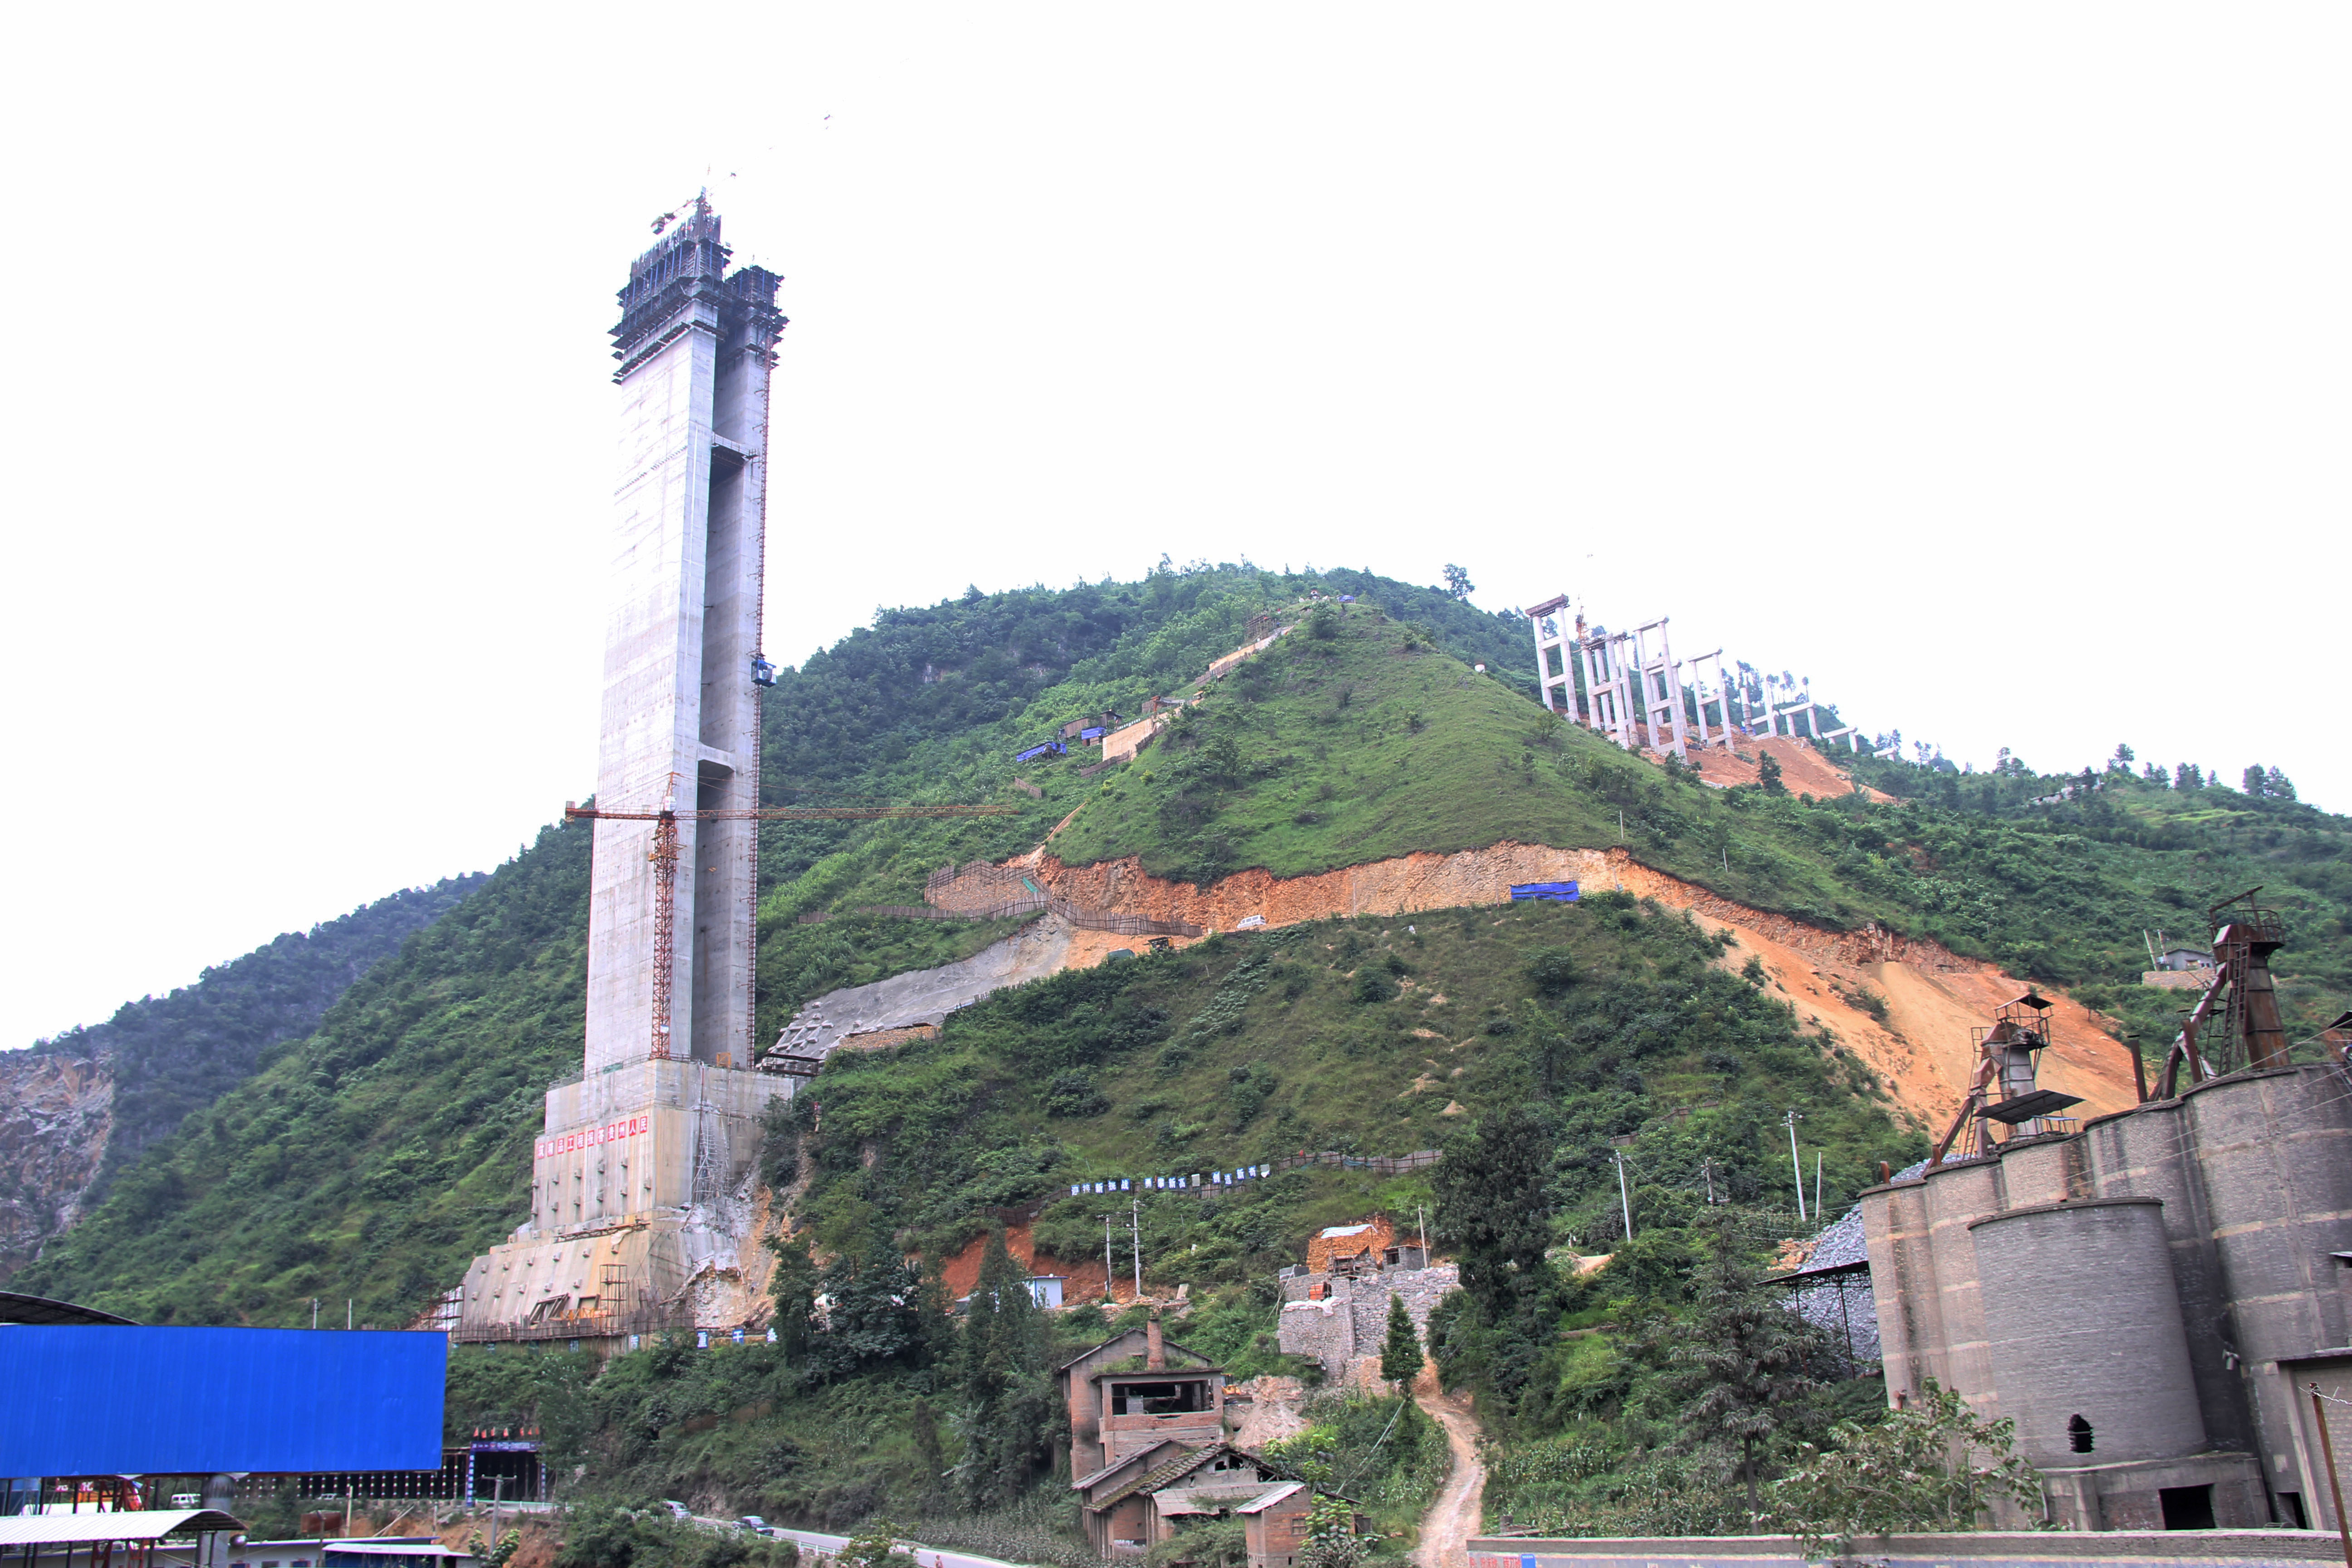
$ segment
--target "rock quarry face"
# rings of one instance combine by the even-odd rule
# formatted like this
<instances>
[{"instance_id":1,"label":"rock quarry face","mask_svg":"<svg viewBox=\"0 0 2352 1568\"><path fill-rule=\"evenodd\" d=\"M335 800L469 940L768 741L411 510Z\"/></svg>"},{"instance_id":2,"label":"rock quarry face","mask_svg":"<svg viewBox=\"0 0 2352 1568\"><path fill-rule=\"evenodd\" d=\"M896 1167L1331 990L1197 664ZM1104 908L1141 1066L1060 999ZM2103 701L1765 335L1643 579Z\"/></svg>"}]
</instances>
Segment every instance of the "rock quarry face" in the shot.
<instances>
[{"instance_id":1,"label":"rock quarry face","mask_svg":"<svg viewBox=\"0 0 2352 1568\"><path fill-rule=\"evenodd\" d=\"M112 1130L114 1078L110 1059L15 1050L0 1054L0 1284L35 1259L44 1246L74 1224L100 1171Z\"/></svg>"}]
</instances>

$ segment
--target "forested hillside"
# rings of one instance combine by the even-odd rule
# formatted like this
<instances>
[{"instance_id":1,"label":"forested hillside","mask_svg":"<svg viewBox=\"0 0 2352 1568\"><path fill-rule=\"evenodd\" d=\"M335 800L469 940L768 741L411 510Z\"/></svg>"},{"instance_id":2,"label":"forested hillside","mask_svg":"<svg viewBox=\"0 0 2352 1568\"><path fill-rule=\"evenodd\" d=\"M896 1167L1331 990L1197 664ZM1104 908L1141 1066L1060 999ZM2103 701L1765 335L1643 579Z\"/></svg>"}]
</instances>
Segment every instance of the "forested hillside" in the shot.
<instances>
[{"instance_id":1,"label":"forested hillside","mask_svg":"<svg viewBox=\"0 0 2352 1568\"><path fill-rule=\"evenodd\" d=\"M1662 1458L1687 1405L1672 1348L1706 1313L1740 1311L1758 1259L1796 1229L1786 1145L1790 1110L1829 1208L1922 1143L1863 1064L1697 923L1591 888L1579 906L1475 906L1380 919L1313 920L1057 975L957 1013L937 1038L836 1058L774 1129L765 1163L802 1243L781 1267L780 1346L623 1357L602 1377L563 1356L460 1355L452 1419L537 1414L593 1488L621 1499L677 1494L841 1524L884 1508L1016 1530L1041 1447L988 1458L999 1483L965 1485L974 1410L1032 1408L1050 1349L1101 1326L1092 1315L1005 1331L1026 1347L987 1374L923 1301L1004 1215L1029 1215L1034 1243L1075 1266L1099 1257L1104 1211L1066 1188L1092 1177L1221 1170L1302 1147L1377 1153L1449 1148L1434 1177L1301 1169L1208 1196L1155 1198L1143 1216L1148 1284L1192 1286L1187 1337L1244 1373L1276 1370L1269 1276L1318 1224L1429 1205L1471 1289L1436 1325L1439 1357L1489 1421L1538 1455L1496 1491L1587 1523L1657 1527L1609 1477L1678 1508L1712 1483ZM1258 868L1285 877L1506 840L1624 852L1687 886L1822 934L1878 925L2078 993L2161 1051L2181 996L2139 987L2144 931L2195 941L2205 905L2258 884L2287 919L2281 1000L2299 1038L2352 1003L2352 887L2344 820L2284 797L2125 773L1968 775L1857 759L1858 776L1895 799L1713 788L1559 721L1534 704L1523 621L1364 574L1295 576L1217 566L1065 590L1033 588L894 611L781 677L766 709L765 799L1011 802L1019 815L988 819L770 825L763 839L759 1011L764 1033L824 991L965 956L1000 931L855 913L859 905L916 903L930 869L1039 848L1072 864L1115 857L1186 884ZM521 1216L544 1085L579 1061L588 835L552 827L234 1087L142 1152L107 1200L19 1284L160 1321L302 1323L312 1298L356 1300L361 1321L404 1322ZM1270 610L1296 629L1225 678L1131 764L1081 777L1087 757L1012 761L1066 719L1181 695ZM1766 1462L1858 1397L1824 1372ZM1409 1452L1370 1471L1401 1518L1426 1479ZM1359 1443L1368 1405L1324 1407L1332 1443ZM1554 1267L1571 1249L1616 1256L1590 1277ZM850 1304L821 1326L804 1310L816 1293ZM1357 595L1345 610L1301 604L1310 588Z\"/></svg>"},{"instance_id":2,"label":"forested hillside","mask_svg":"<svg viewBox=\"0 0 2352 1568\"><path fill-rule=\"evenodd\" d=\"M1767 984L1724 966L1720 943L1684 919L1607 893L1581 903L1447 911L1412 921L1336 921L1219 938L1185 951L1058 975L954 1015L939 1038L838 1060L772 1130L769 1164L809 1179L778 1287L780 1346L630 1358L592 1385L570 1359L466 1352L458 1359L461 1422L536 1412L588 1490L704 1499L707 1505L846 1526L877 1510L901 1519L941 1515L954 1500L1002 1509L1052 1459L1043 1367L1105 1331L1092 1310L1066 1318L996 1398L996 1424L970 1418L990 1394L960 1336L915 1305L940 1291L940 1260L971 1251L1007 1211L1034 1212L1034 1243L1066 1267L1099 1260L1106 1206L1121 1210L1118 1260L1127 1277L1126 1195L1070 1197L1072 1182L1231 1168L1304 1148L1377 1154L1439 1145L1508 1112L1540 1131L1549 1166L1512 1205L1539 1217L1548 1244L1619 1255L1612 1283L1622 1292L1672 1304L1688 1293L1710 1194L1776 1235L1797 1229L1782 1115L1801 1110L1808 1163L1821 1151L1831 1204L1925 1146L1886 1117L1877 1085L1807 1037ZM1276 1348L1274 1271L1300 1258L1314 1228L1386 1212L1411 1227L1419 1204L1450 1218L1433 1176L1311 1167L1209 1191L1141 1194L1145 1285L1193 1303L1173 1334L1241 1377L1314 1372ZM1575 1348L1486 1332L1480 1366L1540 1422L1556 1421L1545 1393L1570 1374ZM1367 1478L1387 1529L1409 1528L1433 1479L1413 1429ZM1324 1409L1332 1442L1369 1451L1391 1403L1333 1398ZM929 1538L960 1539L949 1519Z\"/></svg>"},{"instance_id":3,"label":"forested hillside","mask_svg":"<svg viewBox=\"0 0 2352 1568\"><path fill-rule=\"evenodd\" d=\"M105 1304L142 1322L307 1324L310 1299L356 1299L361 1320L396 1327L441 1289L485 1240L511 1226L528 1191L530 1150L545 1081L578 1059L582 1009L588 833L550 828L474 893L343 992L309 1037L270 1047L252 1078L192 1114L122 1173L108 1199L13 1282L19 1290Z\"/></svg>"},{"instance_id":4,"label":"forested hillside","mask_svg":"<svg viewBox=\"0 0 2352 1568\"><path fill-rule=\"evenodd\" d=\"M332 1001L375 964L394 954L410 936L440 918L482 884L481 874L468 874L395 893L305 931L288 932L243 956L206 969L194 984L123 1005L104 1023L68 1030L31 1046L33 1052L111 1058L115 1083L113 1128L100 1181L102 1187L125 1162L173 1131L185 1115L248 1077L268 1047L311 1032Z\"/></svg>"},{"instance_id":5,"label":"forested hillside","mask_svg":"<svg viewBox=\"0 0 2352 1568\"><path fill-rule=\"evenodd\" d=\"M2079 779L2009 772L1998 783L1864 761L1897 805L1707 788L1548 718L1526 694L1519 624L1431 590L1349 573L1305 578L1222 567L1066 590L1027 589L890 613L779 679L767 716L769 798L1011 799L1023 816L975 821L771 825L764 851L761 970L763 1029L824 990L960 957L993 934L953 924L873 919L797 924L803 910L917 900L923 874L942 863L1024 852L1083 804L1053 847L1068 857L1129 853L1176 874L1267 864L1285 872L1507 836L1570 846L1625 843L1636 858L1742 901L1835 929L1874 921L2087 993L2147 1030L2162 1030L2168 994L2137 988L2143 928L2188 936L2204 902L2267 881L2290 918L2282 998L2301 1034L2350 1004L2345 820L2292 802L2120 781L2058 807L2024 805ZM44 1288L209 1321L304 1321L311 1295L353 1295L375 1321L403 1320L519 1215L540 1089L576 1059L585 836L551 830L336 1007L310 1041L276 1047L263 1074L147 1156L135 1181L41 1267ZM1312 619L1240 670L1134 766L1083 781L1075 760L1018 766L1012 751L1067 716L1180 691L1247 636L1251 617L1317 587L1361 596L1321 635ZM1009 789L1015 776L1037 784L1043 801Z\"/></svg>"}]
</instances>

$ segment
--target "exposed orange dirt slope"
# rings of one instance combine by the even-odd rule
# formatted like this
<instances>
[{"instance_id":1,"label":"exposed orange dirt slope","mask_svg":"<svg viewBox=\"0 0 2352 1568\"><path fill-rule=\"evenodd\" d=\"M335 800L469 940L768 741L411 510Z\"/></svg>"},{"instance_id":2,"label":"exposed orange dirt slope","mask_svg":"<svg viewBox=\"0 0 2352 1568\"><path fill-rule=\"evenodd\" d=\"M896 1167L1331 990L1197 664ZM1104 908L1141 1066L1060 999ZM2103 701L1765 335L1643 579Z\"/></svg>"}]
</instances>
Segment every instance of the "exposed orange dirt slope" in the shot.
<instances>
[{"instance_id":1,"label":"exposed orange dirt slope","mask_svg":"<svg viewBox=\"0 0 2352 1568\"><path fill-rule=\"evenodd\" d=\"M1769 753L1780 763L1785 787L1792 794L1811 795L1822 799L1843 796L1859 790L1873 800L1885 801L1891 798L1867 786L1857 786L1829 753L1822 752L1807 741L1793 737L1754 738L1735 734L1731 751L1716 744L1690 747L1691 763L1706 783L1725 786L1759 783L1761 756Z\"/></svg>"},{"instance_id":2,"label":"exposed orange dirt slope","mask_svg":"<svg viewBox=\"0 0 2352 1568\"><path fill-rule=\"evenodd\" d=\"M1338 916L1392 916L1446 908L1507 902L1513 883L1574 879L1591 892L1615 888L1690 912L1706 928L1729 931L1736 942L1721 961L1734 971L1759 958L1775 991L1795 1007L1801 1026L1849 1051L1884 1080L1896 1107L1938 1132L1956 1111L1974 1068L1973 1028L1988 1023L1992 1009L2029 988L1991 964L1958 956L1935 942L1895 937L1876 929L1840 933L1739 904L1641 864L1621 850L1567 850L1506 841L1483 850L1418 854L1306 877L1281 879L1254 868L1202 889L1150 876L1134 858L1069 867L1040 849L1013 862L1051 893L1095 908L1232 931L1244 918L1261 915L1269 928ZM2051 1019L2054 1043L2043 1059L2042 1083L2084 1100L2076 1114L2086 1117L2126 1109L2138 1099L2128 1049L2105 1033L2100 1016L2053 989L2043 991L2056 1005ZM1073 966L1087 966L1114 946L1140 947L1141 938L1097 939L1069 956ZM1859 1004L1872 993L1885 1000L1884 1024Z\"/></svg>"},{"instance_id":3,"label":"exposed orange dirt slope","mask_svg":"<svg viewBox=\"0 0 2352 1568\"><path fill-rule=\"evenodd\" d=\"M1065 1275L1064 1300L1072 1303L1100 1299L1107 1268L1101 1258L1074 1264L1036 1253L1029 1224L1016 1221L1005 1226L1007 1250L1034 1275ZM940 1278L951 1299L960 1299L976 1288L988 1238L984 1233L940 1264ZM1120 1281L1120 1299L1132 1295L1131 1280Z\"/></svg>"}]
</instances>

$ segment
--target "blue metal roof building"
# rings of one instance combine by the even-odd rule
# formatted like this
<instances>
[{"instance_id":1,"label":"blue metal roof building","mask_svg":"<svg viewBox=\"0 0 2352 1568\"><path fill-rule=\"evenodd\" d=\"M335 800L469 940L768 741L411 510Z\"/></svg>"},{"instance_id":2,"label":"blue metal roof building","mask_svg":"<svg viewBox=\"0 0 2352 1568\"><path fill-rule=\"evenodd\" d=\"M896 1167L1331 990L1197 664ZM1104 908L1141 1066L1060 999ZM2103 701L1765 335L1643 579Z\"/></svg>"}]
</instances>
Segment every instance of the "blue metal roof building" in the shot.
<instances>
[{"instance_id":1,"label":"blue metal roof building","mask_svg":"<svg viewBox=\"0 0 2352 1568\"><path fill-rule=\"evenodd\" d=\"M10 1326L0 1332L0 1476L79 1476L439 1469L441 1466L447 1339L442 1333L110 1326Z\"/></svg>"}]
</instances>

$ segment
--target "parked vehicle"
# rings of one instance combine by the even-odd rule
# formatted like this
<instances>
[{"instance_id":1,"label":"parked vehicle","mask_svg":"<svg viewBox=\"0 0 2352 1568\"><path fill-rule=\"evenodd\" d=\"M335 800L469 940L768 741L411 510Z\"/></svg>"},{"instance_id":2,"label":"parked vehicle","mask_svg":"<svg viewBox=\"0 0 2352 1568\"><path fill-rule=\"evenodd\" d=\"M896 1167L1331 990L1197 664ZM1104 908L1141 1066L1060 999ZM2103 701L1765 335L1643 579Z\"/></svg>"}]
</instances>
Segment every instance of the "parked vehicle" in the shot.
<instances>
[{"instance_id":1,"label":"parked vehicle","mask_svg":"<svg viewBox=\"0 0 2352 1568\"><path fill-rule=\"evenodd\" d=\"M681 1502L672 1500L662 1500L662 1506L668 1510L674 1519L683 1521L692 1518L689 1509Z\"/></svg>"},{"instance_id":2,"label":"parked vehicle","mask_svg":"<svg viewBox=\"0 0 2352 1568\"><path fill-rule=\"evenodd\" d=\"M766 1533L770 1528L762 1517L755 1515L744 1515L739 1521L740 1527L756 1533Z\"/></svg>"}]
</instances>

